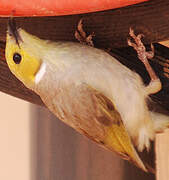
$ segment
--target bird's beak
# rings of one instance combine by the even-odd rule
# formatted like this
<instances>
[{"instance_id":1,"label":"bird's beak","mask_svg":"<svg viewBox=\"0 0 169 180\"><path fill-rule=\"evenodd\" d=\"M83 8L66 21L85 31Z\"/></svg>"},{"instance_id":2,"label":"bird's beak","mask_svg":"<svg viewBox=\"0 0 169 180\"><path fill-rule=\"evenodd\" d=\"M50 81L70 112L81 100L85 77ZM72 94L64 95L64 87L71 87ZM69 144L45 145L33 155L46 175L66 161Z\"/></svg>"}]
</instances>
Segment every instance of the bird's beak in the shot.
<instances>
[{"instance_id":1,"label":"bird's beak","mask_svg":"<svg viewBox=\"0 0 169 180\"><path fill-rule=\"evenodd\" d=\"M19 42L22 41L21 37L20 36L17 28L16 27L16 23L14 19L14 18L11 17L9 20L8 24L8 28L7 32L9 36L13 37L18 45L19 47Z\"/></svg>"}]
</instances>

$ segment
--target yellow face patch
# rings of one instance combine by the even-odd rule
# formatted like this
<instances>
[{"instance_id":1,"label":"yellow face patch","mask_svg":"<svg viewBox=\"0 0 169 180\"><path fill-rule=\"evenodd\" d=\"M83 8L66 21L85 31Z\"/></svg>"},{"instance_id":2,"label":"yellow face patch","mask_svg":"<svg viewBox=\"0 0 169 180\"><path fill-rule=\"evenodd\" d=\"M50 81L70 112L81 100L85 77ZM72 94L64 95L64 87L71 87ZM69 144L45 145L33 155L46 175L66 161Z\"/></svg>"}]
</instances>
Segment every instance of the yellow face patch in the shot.
<instances>
[{"instance_id":1,"label":"yellow face patch","mask_svg":"<svg viewBox=\"0 0 169 180\"><path fill-rule=\"evenodd\" d=\"M41 64L40 60L34 56L29 53L29 55L26 51L25 48L22 48L22 42L18 45L14 39L7 34L6 48L5 52L7 63L10 69L15 76L23 82L29 85L33 83L34 83L36 73L37 73L39 69Z\"/></svg>"}]
</instances>

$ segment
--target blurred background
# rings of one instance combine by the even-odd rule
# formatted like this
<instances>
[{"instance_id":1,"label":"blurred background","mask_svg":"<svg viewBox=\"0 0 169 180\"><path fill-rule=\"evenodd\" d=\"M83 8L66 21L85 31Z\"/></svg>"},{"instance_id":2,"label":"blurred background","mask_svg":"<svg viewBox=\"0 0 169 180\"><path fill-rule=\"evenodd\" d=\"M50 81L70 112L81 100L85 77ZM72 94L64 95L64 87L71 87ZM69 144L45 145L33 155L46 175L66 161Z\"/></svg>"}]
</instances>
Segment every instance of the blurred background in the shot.
<instances>
[{"instance_id":1,"label":"blurred background","mask_svg":"<svg viewBox=\"0 0 169 180\"><path fill-rule=\"evenodd\" d=\"M12 180L10 179L17 180L15 179L22 180L30 180L31 178L31 154L32 156L31 149L32 141L36 136L32 137L32 136L34 132L32 132L32 128L35 124L31 117L30 110L30 104L24 101L5 94L4 93L0 93L0 147L0 179L7 180Z\"/></svg>"},{"instance_id":2,"label":"blurred background","mask_svg":"<svg viewBox=\"0 0 169 180\"><path fill-rule=\"evenodd\" d=\"M0 137L0 179L7 180L83 180L108 180L112 179L115 180L142 180L140 179L149 180L154 179L153 175L145 173L121 159L113 153L103 149L104 148L99 147L94 143L77 133L72 129L64 124L55 117L45 108L31 104L0 92Z\"/></svg>"}]
</instances>

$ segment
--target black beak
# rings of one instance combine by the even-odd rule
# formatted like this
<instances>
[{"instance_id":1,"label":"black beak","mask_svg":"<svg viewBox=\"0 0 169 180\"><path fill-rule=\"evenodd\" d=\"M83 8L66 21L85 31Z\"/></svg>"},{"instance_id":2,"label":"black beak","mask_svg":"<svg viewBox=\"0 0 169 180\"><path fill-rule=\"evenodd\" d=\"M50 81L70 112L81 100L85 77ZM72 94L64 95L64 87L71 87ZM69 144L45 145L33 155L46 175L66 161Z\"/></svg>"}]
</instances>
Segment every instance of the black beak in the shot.
<instances>
[{"instance_id":1,"label":"black beak","mask_svg":"<svg viewBox=\"0 0 169 180\"><path fill-rule=\"evenodd\" d=\"M21 41L21 38L16 27L16 24L14 18L11 17L9 20L8 25L8 34L13 37L18 45L19 47L19 41Z\"/></svg>"}]
</instances>

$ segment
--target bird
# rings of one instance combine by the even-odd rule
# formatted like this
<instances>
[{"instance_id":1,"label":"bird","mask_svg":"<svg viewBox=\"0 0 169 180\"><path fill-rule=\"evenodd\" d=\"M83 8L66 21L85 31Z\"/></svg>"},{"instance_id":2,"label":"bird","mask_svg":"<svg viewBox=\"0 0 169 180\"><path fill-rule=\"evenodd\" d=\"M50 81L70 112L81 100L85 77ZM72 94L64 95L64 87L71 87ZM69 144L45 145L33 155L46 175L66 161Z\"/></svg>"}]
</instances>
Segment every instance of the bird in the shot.
<instances>
[{"instance_id":1,"label":"bird","mask_svg":"<svg viewBox=\"0 0 169 180\"><path fill-rule=\"evenodd\" d=\"M39 95L46 106L55 116L65 123L101 146L109 150L114 152L148 173L148 168L139 156L137 151L141 152L145 149L149 150L150 146L150 142L154 139L156 133L161 132L169 126L169 117L165 115L155 112L149 110L146 102L150 95L159 92L162 86L161 82L150 65L148 59L153 57L154 53L154 47L151 52L147 52L141 40L142 34L136 36L133 29L130 28L129 34L133 40L128 39L128 45L133 47L136 50L138 57L143 63L149 74L151 79L149 84L145 85L139 75L122 64L115 58L103 50L95 48L91 42L92 37L86 38L91 45L87 45L83 43L73 42L66 42L58 41L54 42L41 39L27 32L21 28L17 28L13 19L10 19L7 32L5 54L6 60L10 70L26 87L32 90ZM75 32L76 37L87 36L84 32L79 34ZM78 30L83 32L81 20L78 25ZM86 37L82 37L81 40Z\"/></svg>"}]
</instances>

